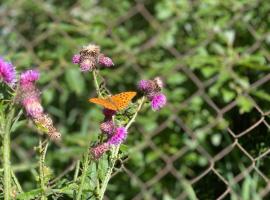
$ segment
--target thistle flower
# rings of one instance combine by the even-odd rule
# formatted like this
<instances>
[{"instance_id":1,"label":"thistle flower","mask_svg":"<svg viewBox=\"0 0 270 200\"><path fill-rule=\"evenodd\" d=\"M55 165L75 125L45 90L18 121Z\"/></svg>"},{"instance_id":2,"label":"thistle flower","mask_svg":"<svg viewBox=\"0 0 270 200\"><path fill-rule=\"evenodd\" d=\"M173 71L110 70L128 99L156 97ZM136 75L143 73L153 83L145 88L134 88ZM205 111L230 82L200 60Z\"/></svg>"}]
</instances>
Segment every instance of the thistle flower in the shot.
<instances>
[{"instance_id":1,"label":"thistle flower","mask_svg":"<svg viewBox=\"0 0 270 200\"><path fill-rule=\"evenodd\" d=\"M28 70L24 72L20 75L20 84L22 87L28 84L34 83L35 82L39 79L40 75L40 73L36 70Z\"/></svg>"},{"instance_id":2,"label":"thistle flower","mask_svg":"<svg viewBox=\"0 0 270 200\"><path fill-rule=\"evenodd\" d=\"M72 59L72 63L75 64L79 64L80 62L80 55L78 54L74 54L76 55L73 55Z\"/></svg>"},{"instance_id":3,"label":"thistle flower","mask_svg":"<svg viewBox=\"0 0 270 200\"><path fill-rule=\"evenodd\" d=\"M14 66L10 63L5 61L4 59L0 57L0 79L2 79L2 81L11 86L13 86L15 84L16 80L16 71Z\"/></svg>"},{"instance_id":4,"label":"thistle flower","mask_svg":"<svg viewBox=\"0 0 270 200\"><path fill-rule=\"evenodd\" d=\"M151 100L151 106L154 111L158 110L166 105L166 96L162 93L160 92L161 90L164 86L164 84L161 78L159 77L155 77L154 80L143 80L139 81L138 85L138 89L143 92L148 99L150 102Z\"/></svg>"},{"instance_id":5,"label":"thistle flower","mask_svg":"<svg viewBox=\"0 0 270 200\"><path fill-rule=\"evenodd\" d=\"M81 50L79 54L77 54L73 55L72 60L73 64L79 64L80 68L81 71L84 72L91 71L96 68L98 64L99 64L106 67L110 67L114 65L114 64L111 58L107 57L103 54L100 51L100 47L96 45L92 44L88 44L90 45L84 46Z\"/></svg>"},{"instance_id":6,"label":"thistle flower","mask_svg":"<svg viewBox=\"0 0 270 200\"><path fill-rule=\"evenodd\" d=\"M115 129L115 126L112 120L107 120L109 121L106 121L100 124L100 129L102 132L103 133L109 135L107 136L111 136L113 133Z\"/></svg>"},{"instance_id":7,"label":"thistle flower","mask_svg":"<svg viewBox=\"0 0 270 200\"><path fill-rule=\"evenodd\" d=\"M146 92L144 93L150 92L154 90L154 85L152 81L150 80L143 80L139 81L138 85L138 89L143 92Z\"/></svg>"},{"instance_id":8,"label":"thistle flower","mask_svg":"<svg viewBox=\"0 0 270 200\"><path fill-rule=\"evenodd\" d=\"M54 126L52 120L49 115L45 114L43 110L39 96L40 96L40 92L36 86L35 83L39 78L39 72L36 70L27 70L21 74L19 84L20 82L19 88L18 95L17 97L21 104L24 108L28 116L33 120L37 127L43 131L43 132L47 133L50 138L55 141L59 141L61 137L61 135Z\"/></svg>"},{"instance_id":9,"label":"thistle flower","mask_svg":"<svg viewBox=\"0 0 270 200\"><path fill-rule=\"evenodd\" d=\"M167 102L166 96L162 93L158 93L154 95L151 100L151 106L154 111L155 111L159 110L166 105L166 100Z\"/></svg>"},{"instance_id":10,"label":"thistle flower","mask_svg":"<svg viewBox=\"0 0 270 200\"><path fill-rule=\"evenodd\" d=\"M101 65L105 66L106 67L110 67L114 65L114 64L111 58L107 57L103 54L101 54L98 59L98 63Z\"/></svg>"},{"instance_id":11,"label":"thistle flower","mask_svg":"<svg viewBox=\"0 0 270 200\"><path fill-rule=\"evenodd\" d=\"M33 118L38 118L43 112L43 108L41 104L40 105L40 100L36 97L28 97L30 98L26 98L22 100L22 104L25 109L27 114Z\"/></svg>"},{"instance_id":12,"label":"thistle flower","mask_svg":"<svg viewBox=\"0 0 270 200\"><path fill-rule=\"evenodd\" d=\"M108 143L111 145L118 145L122 143L126 138L127 134L127 129L124 127L120 127L116 128L116 129L114 133L111 137L110 139L109 137Z\"/></svg>"},{"instance_id":13,"label":"thistle flower","mask_svg":"<svg viewBox=\"0 0 270 200\"><path fill-rule=\"evenodd\" d=\"M110 145L109 144L105 142L105 143L100 144L91 148L90 147L90 152L94 159L99 159L104 153L110 149Z\"/></svg>"}]
</instances>

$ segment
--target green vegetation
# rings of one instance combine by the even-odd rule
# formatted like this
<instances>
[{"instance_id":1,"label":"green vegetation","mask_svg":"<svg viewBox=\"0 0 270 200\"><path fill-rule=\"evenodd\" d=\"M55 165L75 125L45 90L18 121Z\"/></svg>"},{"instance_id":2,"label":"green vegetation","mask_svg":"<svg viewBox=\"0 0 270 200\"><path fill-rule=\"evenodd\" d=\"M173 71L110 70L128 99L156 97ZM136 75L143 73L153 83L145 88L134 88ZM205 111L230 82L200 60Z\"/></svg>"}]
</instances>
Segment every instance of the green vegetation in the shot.
<instances>
[{"instance_id":1,"label":"green vegetation","mask_svg":"<svg viewBox=\"0 0 270 200\"><path fill-rule=\"evenodd\" d=\"M244 200L253 199L268 198L266 188L270 176L268 151L270 147L270 63L270 15L270 5L268 1L256 0L205 0L201 1L179 0L140 0L136 1L124 0L102 1L88 0L73 1L39 0L6 0L0 4L0 55L13 61L18 71L37 66L41 73L39 85L42 90L42 101L47 112L51 114L63 137L61 145L49 144L46 157L46 180L49 184L48 195L50 199L72 199L74 190L78 190L79 186L72 180L81 180L81 173L73 175L78 159L82 158L90 142L97 139L99 132L99 123L103 118L100 107L87 103L87 99L95 95L95 88L91 74L81 74L78 67L71 63L71 58L84 44L93 43L100 45L105 54L114 60L115 69L101 72L107 79L107 85L115 93L134 89L138 80L143 78L150 79L161 74L166 83L165 92L168 98L168 106L159 112L145 110L130 130L128 139L120 149L123 153L121 162L117 159L115 172L107 187L106 196L110 199L122 200L131 199L136 196L140 199L160 199L169 200L178 198L189 199L216 199L229 188L230 191L224 199L237 199L240 195ZM24 192L17 195L17 199L31 199L42 194L37 176L39 155L36 149L39 145L39 137L30 122L24 120L19 122L11 136L11 164ZM82 193L84 199L90 198L91 189L96 183L89 179L89 174L97 172L92 164L87 170L86 181ZM104 177L104 172L100 172L99 177ZM17 193L21 191L14 186ZM221 151L227 147L226 153ZM0 199L4 195L0 191ZM2 168L0 174L2 179Z\"/></svg>"}]
</instances>

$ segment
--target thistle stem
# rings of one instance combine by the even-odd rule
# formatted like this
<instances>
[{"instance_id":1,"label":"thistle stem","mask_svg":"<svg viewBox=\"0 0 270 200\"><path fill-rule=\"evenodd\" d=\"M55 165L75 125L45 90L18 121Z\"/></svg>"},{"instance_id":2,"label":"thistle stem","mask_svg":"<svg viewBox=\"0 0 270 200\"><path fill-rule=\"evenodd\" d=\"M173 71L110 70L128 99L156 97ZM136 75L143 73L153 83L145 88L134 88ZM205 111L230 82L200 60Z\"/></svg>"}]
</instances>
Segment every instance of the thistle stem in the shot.
<instances>
[{"instance_id":1,"label":"thistle stem","mask_svg":"<svg viewBox=\"0 0 270 200\"><path fill-rule=\"evenodd\" d=\"M98 95L98 97L102 97L100 90L99 85L97 78L97 72L94 68L93 72L93 76L95 85L96 91Z\"/></svg>"},{"instance_id":2,"label":"thistle stem","mask_svg":"<svg viewBox=\"0 0 270 200\"><path fill-rule=\"evenodd\" d=\"M42 193L41 200L47 200L46 194L45 194L47 187L46 189L45 176L45 171L44 173L45 164L44 166L46 154L48 146L48 141L45 142L45 146L43 149L42 141L40 138L39 143L39 151L40 155L39 160L39 172L40 184L42 191Z\"/></svg>"},{"instance_id":3,"label":"thistle stem","mask_svg":"<svg viewBox=\"0 0 270 200\"><path fill-rule=\"evenodd\" d=\"M89 152L87 151L84 156L83 170L82 171L81 179L78 194L77 192L76 200L81 200L82 193L85 182L86 176L87 178L87 173L89 165Z\"/></svg>"},{"instance_id":4,"label":"thistle stem","mask_svg":"<svg viewBox=\"0 0 270 200\"><path fill-rule=\"evenodd\" d=\"M111 152L111 163L109 168L101 185L101 188L98 194L99 194L98 199L102 200L106 191L106 189L110 179L113 172L114 166L118 158L118 154L120 149L120 145L118 145L112 149ZM127 129L134 123L139 111L140 111L145 101L145 97L142 97L142 98L136 111L131 119L128 123L125 128Z\"/></svg>"},{"instance_id":5,"label":"thistle stem","mask_svg":"<svg viewBox=\"0 0 270 200\"><path fill-rule=\"evenodd\" d=\"M3 120L4 126L3 124L4 129L3 138L3 159L4 177L4 200L9 200L12 198L10 197L11 191L11 172L10 153L10 138L12 121L14 116L15 110L12 108L6 119L7 120Z\"/></svg>"}]
</instances>

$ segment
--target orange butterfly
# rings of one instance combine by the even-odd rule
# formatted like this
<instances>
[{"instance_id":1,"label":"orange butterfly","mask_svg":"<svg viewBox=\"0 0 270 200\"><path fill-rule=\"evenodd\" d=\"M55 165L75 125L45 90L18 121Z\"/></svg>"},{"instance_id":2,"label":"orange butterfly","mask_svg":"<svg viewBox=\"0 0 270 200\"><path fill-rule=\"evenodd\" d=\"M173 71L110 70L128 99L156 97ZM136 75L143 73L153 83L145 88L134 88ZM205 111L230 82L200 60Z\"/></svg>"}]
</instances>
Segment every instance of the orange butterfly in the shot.
<instances>
[{"instance_id":1,"label":"orange butterfly","mask_svg":"<svg viewBox=\"0 0 270 200\"><path fill-rule=\"evenodd\" d=\"M135 92L123 92L106 98L90 98L89 101L96 104L103 106L105 108L116 111L122 110L126 108L128 108L127 107L131 100L135 97L137 93Z\"/></svg>"}]
</instances>

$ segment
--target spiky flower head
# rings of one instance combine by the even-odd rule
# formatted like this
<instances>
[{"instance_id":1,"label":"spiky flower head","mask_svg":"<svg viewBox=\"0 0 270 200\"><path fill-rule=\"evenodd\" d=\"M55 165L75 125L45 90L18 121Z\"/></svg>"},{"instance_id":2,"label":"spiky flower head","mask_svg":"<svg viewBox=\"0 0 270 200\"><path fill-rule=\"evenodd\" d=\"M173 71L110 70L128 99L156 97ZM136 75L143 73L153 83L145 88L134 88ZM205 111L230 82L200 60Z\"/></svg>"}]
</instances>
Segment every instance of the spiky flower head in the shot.
<instances>
[{"instance_id":1,"label":"spiky flower head","mask_svg":"<svg viewBox=\"0 0 270 200\"><path fill-rule=\"evenodd\" d=\"M54 126L53 124L53 120L51 118L48 114L42 113L41 115L35 118L32 118L34 122L38 128L40 130L48 135L50 139L57 142L61 140L61 135Z\"/></svg>"},{"instance_id":2,"label":"spiky flower head","mask_svg":"<svg viewBox=\"0 0 270 200\"><path fill-rule=\"evenodd\" d=\"M155 77L154 80L154 82L159 89L162 89L164 87L164 83L162 79L159 77Z\"/></svg>"},{"instance_id":3,"label":"spiky flower head","mask_svg":"<svg viewBox=\"0 0 270 200\"><path fill-rule=\"evenodd\" d=\"M154 90L154 86L151 80L140 80L138 84L138 89L143 92L146 93L151 91Z\"/></svg>"},{"instance_id":4,"label":"spiky flower head","mask_svg":"<svg viewBox=\"0 0 270 200\"><path fill-rule=\"evenodd\" d=\"M93 158L95 159L99 159L104 153L110 149L110 145L109 144L105 142L91 148L90 147L90 152Z\"/></svg>"},{"instance_id":5,"label":"spiky flower head","mask_svg":"<svg viewBox=\"0 0 270 200\"><path fill-rule=\"evenodd\" d=\"M100 124L100 129L102 132L103 133L109 136L111 136L114 132L115 128L116 128L112 120L107 120L109 121L104 121L104 122Z\"/></svg>"},{"instance_id":6,"label":"spiky flower head","mask_svg":"<svg viewBox=\"0 0 270 200\"><path fill-rule=\"evenodd\" d=\"M22 104L25 109L25 110L27 114L28 115L33 118L38 118L43 112L43 108L41 104L39 99L36 97L28 97L30 98L26 98L22 100Z\"/></svg>"},{"instance_id":7,"label":"spiky flower head","mask_svg":"<svg viewBox=\"0 0 270 200\"><path fill-rule=\"evenodd\" d=\"M15 68L10 62L6 62L1 56L0 59L0 80L1 78L3 82L11 86L15 86L14 85L16 81L16 72Z\"/></svg>"},{"instance_id":8,"label":"spiky flower head","mask_svg":"<svg viewBox=\"0 0 270 200\"><path fill-rule=\"evenodd\" d=\"M166 96L162 93L158 93L154 95L153 96L151 100L151 106L154 111L160 110L161 108L165 106L167 101Z\"/></svg>"},{"instance_id":9,"label":"spiky flower head","mask_svg":"<svg viewBox=\"0 0 270 200\"><path fill-rule=\"evenodd\" d=\"M79 64L80 62L80 55L78 54L74 54L76 55L73 55L72 59L72 63L75 64Z\"/></svg>"},{"instance_id":10,"label":"spiky flower head","mask_svg":"<svg viewBox=\"0 0 270 200\"><path fill-rule=\"evenodd\" d=\"M100 54L99 58L98 56L98 63L103 66L108 67L112 67L114 64L111 58L107 57L103 54Z\"/></svg>"},{"instance_id":11,"label":"spiky flower head","mask_svg":"<svg viewBox=\"0 0 270 200\"><path fill-rule=\"evenodd\" d=\"M20 75L20 85L23 86L25 85L34 83L39 79L40 75L39 71L37 70L28 70L24 72Z\"/></svg>"},{"instance_id":12,"label":"spiky flower head","mask_svg":"<svg viewBox=\"0 0 270 200\"><path fill-rule=\"evenodd\" d=\"M80 52L81 57L82 56L89 55L97 58L98 55L99 57L100 51L100 47L94 44L89 44L86 46L84 46Z\"/></svg>"},{"instance_id":13,"label":"spiky flower head","mask_svg":"<svg viewBox=\"0 0 270 200\"><path fill-rule=\"evenodd\" d=\"M113 135L109 138L108 143L111 145L118 145L122 143L126 138L127 134L127 129L124 127L120 127L116 128L116 129Z\"/></svg>"}]
</instances>

